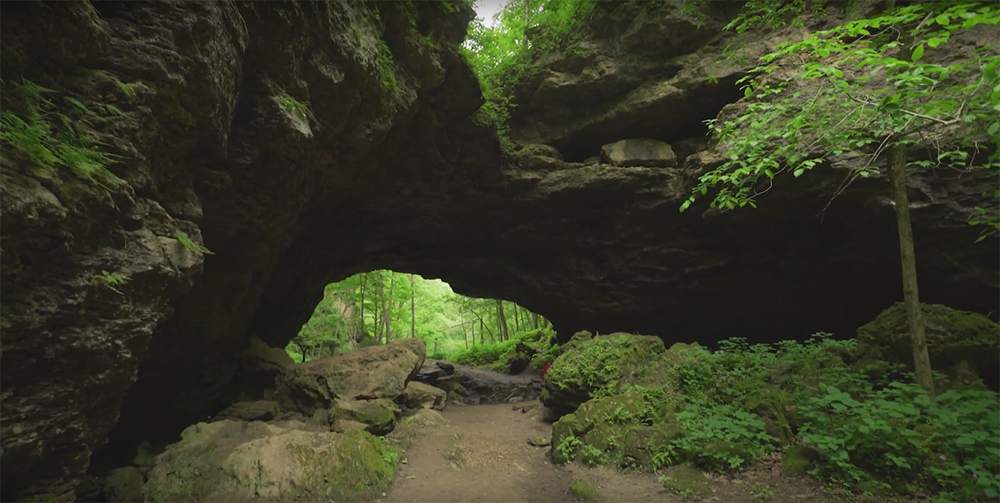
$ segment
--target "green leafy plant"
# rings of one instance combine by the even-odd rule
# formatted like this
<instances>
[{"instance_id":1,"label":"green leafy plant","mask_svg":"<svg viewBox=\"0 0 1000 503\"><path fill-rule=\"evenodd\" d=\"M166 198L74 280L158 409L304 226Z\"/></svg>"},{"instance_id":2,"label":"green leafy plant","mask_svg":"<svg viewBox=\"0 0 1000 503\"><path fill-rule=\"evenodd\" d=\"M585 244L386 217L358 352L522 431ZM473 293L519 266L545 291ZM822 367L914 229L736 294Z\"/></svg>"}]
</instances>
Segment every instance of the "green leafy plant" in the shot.
<instances>
[{"instance_id":1,"label":"green leafy plant","mask_svg":"<svg viewBox=\"0 0 1000 503\"><path fill-rule=\"evenodd\" d=\"M118 287L122 286L128 282L130 278L126 275L122 274L109 272L103 269L100 274L95 275L92 279L93 284L107 289L124 297L124 294Z\"/></svg>"},{"instance_id":2,"label":"green leafy plant","mask_svg":"<svg viewBox=\"0 0 1000 503\"><path fill-rule=\"evenodd\" d=\"M994 499L1000 495L1000 479L997 475L996 463L1000 453L1000 405L994 393L974 390L954 390L941 394L934 405L918 385L896 382L878 391L870 387L851 394L829 385L820 384L823 394L810 398L802 407L804 422L800 434L802 441L816 447L825 457L826 463L816 469L814 474L850 487L873 487L882 491L915 492L915 487L900 483L906 481L919 481L934 492L940 501L973 501L981 498ZM898 481L895 485L885 481Z\"/></svg>"},{"instance_id":3,"label":"green leafy plant","mask_svg":"<svg viewBox=\"0 0 1000 503\"><path fill-rule=\"evenodd\" d=\"M108 166L117 161L118 157L97 149L105 144L96 139L93 131L85 119L75 121L64 115L53 112L54 104L44 95L56 92L23 79L13 90L19 103L0 112L0 143L11 150L19 157L41 167L52 169L59 167L65 168L78 177L105 189L124 182L108 170ZM60 120L55 127L51 121L53 117ZM81 102L80 107L87 109Z\"/></svg>"},{"instance_id":4,"label":"green leafy plant","mask_svg":"<svg viewBox=\"0 0 1000 503\"><path fill-rule=\"evenodd\" d=\"M183 246L189 250L208 255L214 255L214 253L202 245L193 241L187 234L182 231L177 231L174 235L175 239Z\"/></svg>"},{"instance_id":5,"label":"green leafy plant","mask_svg":"<svg viewBox=\"0 0 1000 503\"><path fill-rule=\"evenodd\" d=\"M382 88L397 94L400 90L397 79L395 74L393 57L389 47L383 40L379 40L379 46L378 61Z\"/></svg>"},{"instance_id":6,"label":"green leafy plant","mask_svg":"<svg viewBox=\"0 0 1000 503\"><path fill-rule=\"evenodd\" d=\"M1000 61L989 57L946 65L922 60L925 46L933 49L947 42L953 33L980 24L1000 25L1000 9L973 3L912 5L872 18L857 20L813 35L800 42L782 44L776 51L761 58L765 64L740 81L749 100L743 112L733 117L707 121L712 134L728 149L725 163L702 175L690 198L681 207L681 212L710 188L721 188L712 201L712 207L731 209L748 205L755 208L755 198L769 190L777 176L786 173L798 177L822 163L829 157L853 150L870 149L869 161L859 165L851 178L872 176L875 159L892 143L911 144L916 133L927 135L937 128L947 128L934 139L942 146L936 160L968 168L998 166L996 152L983 164L975 164L982 159L970 155L961 148L985 142L1000 129L997 113L1000 99ZM911 26L913 54L905 60L895 57L905 42L888 37L890 26ZM776 72L785 75L789 70L782 64L801 68L794 80L773 78ZM805 55L813 59L803 64L792 55Z\"/></svg>"},{"instance_id":7,"label":"green leafy plant","mask_svg":"<svg viewBox=\"0 0 1000 503\"><path fill-rule=\"evenodd\" d=\"M303 119L310 119L315 121L315 118L311 110L308 102L302 102L297 100L293 97L286 93L282 93L279 97L279 101L284 109L291 113L299 115Z\"/></svg>"},{"instance_id":8,"label":"green leafy plant","mask_svg":"<svg viewBox=\"0 0 1000 503\"><path fill-rule=\"evenodd\" d=\"M128 98L134 98L136 94L135 91L134 85L129 83L125 83L118 80L115 81L116 86L121 93Z\"/></svg>"},{"instance_id":9,"label":"green leafy plant","mask_svg":"<svg viewBox=\"0 0 1000 503\"><path fill-rule=\"evenodd\" d=\"M676 417L678 426L688 433L672 441L673 450L685 459L691 460L695 465L708 470L727 472L743 469L751 462L774 450L774 439L766 433L764 421L759 417L751 413L725 406L708 407L701 403L691 402Z\"/></svg>"},{"instance_id":10,"label":"green leafy plant","mask_svg":"<svg viewBox=\"0 0 1000 503\"><path fill-rule=\"evenodd\" d=\"M560 463L569 463L575 459L578 451L583 444L580 439L573 435L568 435L562 439L556 447L555 459Z\"/></svg>"},{"instance_id":11,"label":"green leafy plant","mask_svg":"<svg viewBox=\"0 0 1000 503\"><path fill-rule=\"evenodd\" d=\"M755 483L751 489L751 494L755 500L764 501L769 501L773 498L774 494L773 490L770 486L763 484L759 483Z\"/></svg>"},{"instance_id":12,"label":"green leafy plant","mask_svg":"<svg viewBox=\"0 0 1000 503\"><path fill-rule=\"evenodd\" d=\"M578 457L582 462L588 466L598 466L606 463L605 456L603 451L591 445L587 444L582 446L579 451Z\"/></svg>"}]
</instances>

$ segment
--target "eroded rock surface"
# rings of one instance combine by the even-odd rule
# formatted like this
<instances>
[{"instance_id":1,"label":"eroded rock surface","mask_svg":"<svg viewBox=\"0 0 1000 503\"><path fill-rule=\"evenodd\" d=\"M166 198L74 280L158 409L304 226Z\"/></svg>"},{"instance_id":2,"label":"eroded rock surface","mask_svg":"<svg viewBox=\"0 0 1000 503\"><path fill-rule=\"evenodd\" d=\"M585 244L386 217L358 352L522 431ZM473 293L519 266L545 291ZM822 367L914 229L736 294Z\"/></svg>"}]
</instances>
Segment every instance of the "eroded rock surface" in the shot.
<instances>
[{"instance_id":1,"label":"eroded rock surface","mask_svg":"<svg viewBox=\"0 0 1000 503\"><path fill-rule=\"evenodd\" d=\"M381 267L444 278L460 294L511 299L550 318L563 337L578 329L650 333L683 340L745 336L754 341L801 336L820 330L847 335L899 298L898 245L884 179L862 180L825 208L851 161L786 184L756 210L714 216L702 205L677 213L699 173L721 161L717 151L701 149L703 123L741 95L733 83L746 67L730 62L715 66L729 40L719 33L728 11L710 12L703 24L672 11L637 17L641 3L610 2L593 18L594 33L573 53L544 55L519 92L513 137L520 145L537 144L521 167L504 162L492 132L467 120L483 101L476 79L458 52L472 10L441 2L6 2L1 9L4 83L27 79L54 90L58 111L77 117L66 96L102 112L88 118L99 138L122 160L110 169L127 183L106 191L66 175L47 173L6 151L0 163L2 333L2 499L71 500L84 472L104 473L131 460L141 442L169 443L188 425L209 419L229 404L265 398L264 391L232 388L252 337L275 349L285 346L311 314L327 283ZM973 207L991 207L995 177L918 171L909 176L923 300L986 314L998 304L997 238L972 245L978 231L965 223ZM595 159L603 145L630 138L652 138L671 144L677 167L613 166ZM741 40L747 61L795 32L791 31ZM119 295L101 286L101 271L129 276ZM213 252L207 256L180 244L178 231Z\"/></svg>"},{"instance_id":2,"label":"eroded rock surface","mask_svg":"<svg viewBox=\"0 0 1000 503\"><path fill-rule=\"evenodd\" d=\"M309 431L285 428L259 422L222 421L208 424L200 423L187 428L182 434L183 440L171 446L159 456L142 490L147 502L206 501L369 501L386 489L393 479L395 465L388 453L397 448L384 445L381 440L366 432L354 430L342 433Z\"/></svg>"}]
</instances>

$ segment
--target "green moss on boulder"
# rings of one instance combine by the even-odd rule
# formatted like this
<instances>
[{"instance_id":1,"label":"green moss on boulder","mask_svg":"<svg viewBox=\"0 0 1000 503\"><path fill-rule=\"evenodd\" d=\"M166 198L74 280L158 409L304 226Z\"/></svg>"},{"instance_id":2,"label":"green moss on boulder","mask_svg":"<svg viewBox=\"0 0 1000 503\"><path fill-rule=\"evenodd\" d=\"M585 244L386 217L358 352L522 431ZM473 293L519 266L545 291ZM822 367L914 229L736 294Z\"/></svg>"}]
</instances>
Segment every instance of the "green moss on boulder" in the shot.
<instances>
[{"instance_id":1,"label":"green moss on boulder","mask_svg":"<svg viewBox=\"0 0 1000 503\"><path fill-rule=\"evenodd\" d=\"M816 467L817 464L822 461L823 457L816 449L802 445L794 445L788 447L785 452L781 462L782 470L783 474L789 476L802 476L807 475L809 471Z\"/></svg>"},{"instance_id":2,"label":"green moss on boulder","mask_svg":"<svg viewBox=\"0 0 1000 503\"><path fill-rule=\"evenodd\" d=\"M369 501L380 495L392 482L400 452L397 447L364 431L350 430L340 433L283 428L259 422L220 421L215 423L191 426L199 432L171 446L158 457L143 489L146 501Z\"/></svg>"},{"instance_id":3,"label":"green moss on boulder","mask_svg":"<svg viewBox=\"0 0 1000 503\"><path fill-rule=\"evenodd\" d=\"M946 369L965 361L976 371L1000 366L1000 326L985 316L977 313L955 310L939 304L922 304L921 308L931 361L935 369ZM858 329L858 353L864 357L884 359L891 362L905 364L912 368L912 353L906 321L905 308L902 303L898 303L883 312L874 320Z\"/></svg>"},{"instance_id":4,"label":"green moss on boulder","mask_svg":"<svg viewBox=\"0 0 1000 503\"><path fill-rule=\"evenodd\" d=\"M377 435L384 435L389 433L395 428L397 419L401 416L401 409L393 402L387 399L377 399L373 400L336 400L329 412L330 421L334 423L343 420L354 421L365 424L368 432Z\"/></svg>"},{"instance_id":5,"label":"green moss on boulder","mask_svg":"<svg viewBox=\"0 0 1000 503\"><path fill-rule=\"evenodd\" d=\"M590 502L602 500L602 496L595 486L591 483L582 479L574 479L569 485L569 492L576 501Z\"/></svg>"},{"instance_id":6,"label":"green moss on boulder","mask_svg":"<svg viewBox=\"0 0 1000 503\"><path fill-rule=\"evenodd\" d=\"M654 468L652 450L657 446L664 446L681 435L681 431L673 421L673 406L670 400L656 401L654 396L644 390L636 388L619 395L590 400L582 405L576 412L564 416L553 425L552 443L555 447L554 456L559 464L571 461L581 454L581 460L593 464L605 464L623 467L649 470ZM569 436L579 440L579 447L569 453L558 448Z\"/></svg>"},{"instance_id":7,"label":"green moss on boulder","mask_svg":"<svg viewBox=\"0 0 1000 503\"><path fill-rule=\"evenodd\" d=\"M637 382L647 368L664 350L663 341L657 337L619 333L586 339L578 333L572 341L563 347L562 353L553 363L546 375L546 393L541 396L546 406L563 411L572 411L588 400L599 390L612 390Z\"/></svg>"}]
</instances>

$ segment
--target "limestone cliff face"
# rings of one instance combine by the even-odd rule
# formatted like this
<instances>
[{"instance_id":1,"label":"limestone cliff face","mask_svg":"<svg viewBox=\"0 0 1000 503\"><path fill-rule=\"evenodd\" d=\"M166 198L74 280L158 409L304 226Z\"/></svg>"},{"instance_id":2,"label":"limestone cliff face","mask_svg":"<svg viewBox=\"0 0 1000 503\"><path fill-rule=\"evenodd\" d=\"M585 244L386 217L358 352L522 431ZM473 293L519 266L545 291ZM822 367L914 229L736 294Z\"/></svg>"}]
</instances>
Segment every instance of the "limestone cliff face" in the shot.
<instances>
[{"instance_id":1,"label":"limestone cliff face","mask_svg":"<svg viewBox=\"0 0 1000 503\"><path fill-rule=\"evenodd\" d=\"M471 192L477 184L502 186L496 143L489 131L473 127L464 120L482 103L476 80L456 51L473 11L444 2L384 3L332 2L6 3L2 11L3 75L8 85L25 79L48 88L57 112L76 117L65 97L74 98L95 113L87 120L120 161L110 169L127 184L101 189L65 173L42 170L9 151L3 152L2 292L2 436L3 500L73 500L85 472L129 460L141 440L160 441L215 409L252 331L274 341L290 337L301 313L307 313L322 293L309 288L315 275L333 277L368 252L349 233L365 231L371 216L395 226L423 198L439 199L448 191ZM301 296L268 301L269 284L293 287ZM129 278L117 294L99 279L102 271ZM205 256L178 243L178 231L215 253ZM330 249L322 242L332 237L341 243Z\"/></svg>"},{"instance_id":2,"label":"limestone cliff face","mask_svg":"<svg viewBox=\"0 0 1000 503\"><path fill-rule=\"evenodd\" d=\"M720 160L706 145L702 123L741 96L732 84L744 69L738 61L715 65L729 41L719 29L731 13L707 11L700 24L669 8L637 19L627 2L603 7L576 54L544 54L519 94L513 136L518 142L551 144L523 151L519 163L504 162L493 133L467 120L483 101L476 80L457 51L473 11L446 2L330 2L8 3L2 5L0 70L7 84L24 78L55 90L55 101L70 96L95 109L111 105L125 114L100 114L88 120L121 161L110 168L128 184L105 191L62 174L53 176L5 150L0 171L2 334L2 499L87 499L86 477L128 462L141 442L170 442L183 428L224 408L241 353L254 337L279 348L293 337L321 299L324 285L355 273L382 267L443 278L461 293L514 300L551 318L563 336L579 329L655 333L669 340L710 341L734 335L763 341L824 331L847 335L899 298L898 255L892 210L884 202L885 182L870 179L838 199L821 220L816 217L841 179L841 170L792 182L755 211L703 216L705 207L677 213L697 174ZM981 191L996 180L916 174L910 179L923 300L988 313L998 302L996 238L973 246L976 232L964 222L972 206L990 204ZM600 154L605 144L642 136L669 142L677 160L653 167L582 160ZM94 278L104 271L130 276L119 296ZM749 57L794 32L781 32L743 44ZM214 252L205 256L178 243L178 231Z\"/></svg>"}]
</instances>

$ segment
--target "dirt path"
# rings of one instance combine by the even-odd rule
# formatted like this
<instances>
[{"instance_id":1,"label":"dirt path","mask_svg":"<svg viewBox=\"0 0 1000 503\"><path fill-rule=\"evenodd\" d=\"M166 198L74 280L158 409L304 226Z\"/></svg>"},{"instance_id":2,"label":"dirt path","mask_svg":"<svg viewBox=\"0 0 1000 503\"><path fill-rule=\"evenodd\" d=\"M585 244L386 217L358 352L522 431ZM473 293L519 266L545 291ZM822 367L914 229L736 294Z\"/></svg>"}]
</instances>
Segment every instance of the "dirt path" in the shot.
<instances>
[{"instance_id":1,"label":"dirt path","mask_svg":"<svg viewBox=\"0 0 1000 503\"><path fill-rule=\"evenodd\" d=\"M606 502L682 502L682 497L664 492L655 474L624 474L609 468L591 469L577 464L561 467L551 461L548 447L533 447L526 441L533 436L550 439L552 427L538 416L545 410L539 407L527 413L513 410L510 404L470 406L449 406L441 415L447 424L436 425L426 424L424 420L404 420L391 436L400 439L405 450L395 484L381 501L388 503L461 502L575 502L569 490L570 483L577 478L593 483ZM767 486L774 495L771 500L792 502L837 501L822 493L812 480L782 478L776 458L734 478L717 477L712 480L712 490L701 501L754 501L754 485Z\"/></svg>"}]
</instances>

